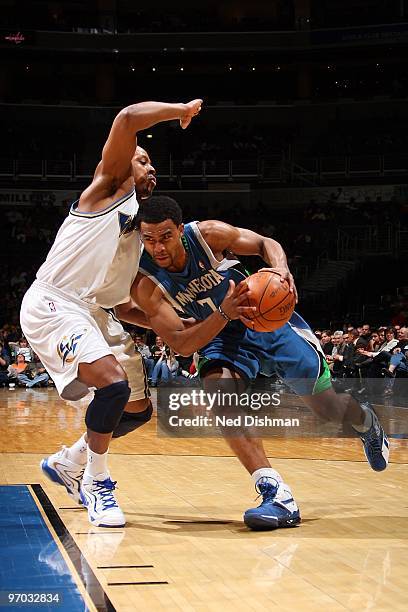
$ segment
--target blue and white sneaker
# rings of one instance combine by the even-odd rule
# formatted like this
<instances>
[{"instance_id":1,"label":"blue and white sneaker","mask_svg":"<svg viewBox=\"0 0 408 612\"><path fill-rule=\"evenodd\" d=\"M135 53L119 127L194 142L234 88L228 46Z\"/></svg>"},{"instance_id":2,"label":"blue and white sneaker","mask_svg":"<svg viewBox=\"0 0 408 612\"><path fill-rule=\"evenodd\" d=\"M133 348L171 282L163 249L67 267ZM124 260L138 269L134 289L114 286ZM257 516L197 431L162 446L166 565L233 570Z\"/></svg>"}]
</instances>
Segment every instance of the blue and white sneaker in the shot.
<instances>
[{"instance_id":1,"label":"blue and white sneaker","mask_svg":"<svg viewBox=\"0 0 408 612\"><path fill-rule=\"evenodd\" d=\"M40 466L45 476L52 481L65 487L68 494L75 502L81 505L82 503L80 496L80 488L85 466L74 463L67 458L68 448L64 446L62 450L44 459L40 462Z\"/></svg>"},{"instance_id":2,"label":"blue and white sneaker","mask_svg":"<svg viewBox=\"0 0 408 612\"><path fill-rule=\"evenodd\" d=\"M256 491L263 497L262 502L258 507L249 509L244 514L244 522L251 530L270 530L283 527L293 527L299 524L301 521L299 510L289 487L284 483L279 483L267 478L261 478L256 484Z\"/></svg>"},{"instance_id":3,"label":"blue and white sneaker","mask_svg":"<svg viewBox=\"0 0 408 612\"><path fill-rule=\"evenodd\" d=\"M369 402L360 402L360 404L363 408L371 413L372 417L372 425L367 432L361 432L353 428L359 436L363 443L365 455L369 464L374 471L382 471L386 469L389 459L389 441L382 427L374 410Z\"/></svg>"},{"instance_id":4,"label":"blue and white sneaker","mask_svg":"<svg viewBox=\"0 0 408 612\"><path fill-rule=\"evenodd\" d=\"M126 524L126 519L115 498L114 493L116 483L111 480L109 475L101 474L95 477L85 474L80 489L80 494L83 504L87 507L89 519L92 525L100 527L122 527Z\"/></svg>"}]
</instances>

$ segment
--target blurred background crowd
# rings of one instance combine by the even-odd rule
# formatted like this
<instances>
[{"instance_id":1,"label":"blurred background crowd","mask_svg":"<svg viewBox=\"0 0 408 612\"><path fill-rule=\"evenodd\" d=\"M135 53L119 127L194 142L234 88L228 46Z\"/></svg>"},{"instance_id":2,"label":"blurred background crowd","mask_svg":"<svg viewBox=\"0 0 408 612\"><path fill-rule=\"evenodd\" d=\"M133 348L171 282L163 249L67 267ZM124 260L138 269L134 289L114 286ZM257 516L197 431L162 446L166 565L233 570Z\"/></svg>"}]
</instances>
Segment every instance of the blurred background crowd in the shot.
<instances>
[{"instance_id":1,"label":"blurred background crowd","mask_svg":"<svg viewBox=\"0 0 408 612\"><path fill-rule=\"evenodd\" d=\"M405 57L408 43L408 0L270 0L228 0L222 3L213 0L193 6L186 0L170 5L163 0L145 8L130 0L93 0L83 3L72 0L9 0L3 3L0 31L0 124L2 147L0 154L0 321L2 346L1 373L3 384L52 385L35 354L21 352L18 314L22 296L31 283L73 201L90 182L113 118L124 105L150 99L175 101L204 98L203 111L191 130L181 131L177 122L160 125L139 135L141 144L147 149L158 172L158 191L178 199L186 221L218 218L272 237L283 245L300 294L299 310L320 338L334 377L363 381L372 378L390 381L384 386L390 396L405 373L406 329L408 320L408 139L406 106L408 83ZM193 380L197 358L185 360L160 346L160 340L141 330L134 330L136 345L142 350L152 386L168 378ZM250 274L262 265L261 261L246 257L243 262Z\"/></svg>"},{"instance_id":2,"label":"blurred background crowd","mask_svg":"<svg viewBox=\"0 0 408 612\"><path fill-rule=\"evenodd\" d=\"M346 386L350 384L363 392L366 384L372 387L373 379L383 380L383 384L378 386L378 392L385 397L392 396L398 387L398 381L408 380L408 326L381 326L373 329L367 322L356 327L351 323L346 321L340 330L317 329L313 331L319 340L334 381L345 381ZM198 384L199 354L186 357L176 354L153 331L126 325L134 340L135 348L142 355L150 387L155 387L159 385ZM36 354L22 335L19 326L6 324L0 330L0 385L12 389L17 386L28 388L53 386L53 382ZM272 380L280 382L275 375Z\"/></svg>"}]
</instances>

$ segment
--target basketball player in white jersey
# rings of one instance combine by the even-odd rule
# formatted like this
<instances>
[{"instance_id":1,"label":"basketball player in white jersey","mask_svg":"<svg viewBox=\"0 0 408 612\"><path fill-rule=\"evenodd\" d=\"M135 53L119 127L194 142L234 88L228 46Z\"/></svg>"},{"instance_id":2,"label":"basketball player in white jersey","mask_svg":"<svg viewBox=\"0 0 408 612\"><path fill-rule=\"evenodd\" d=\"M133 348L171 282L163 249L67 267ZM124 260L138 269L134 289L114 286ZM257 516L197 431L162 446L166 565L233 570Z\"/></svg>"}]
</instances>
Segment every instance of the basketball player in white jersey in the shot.
<instances>
[{"instance_id":1,"label":"basketball player in white jersey","mask_svg":"<svg viewBox=\"0 0 408 612\"><path fill-rule=\"evenodd\" d=\"M23 299L21 310L21 323L24 333L51 375L63 399L76 400L87 395L90 389L95 389L94 398L90 403L86 415L87 433L71 446L43 460L41 464L44 473L53 481L65 487L70 497L87 507L90 521L95 526L118 527L125 525L125 518L114 496L115 483L110 479L107 463L107 453L112 434L116 437L126 434L147 422L152 412L141 356L135 349L134 344L117 319L104 310L130 300L130 288L137 272L140 254L140 237L135 231L134 219L138 208L135 191L139 200L150 197L156 183L155 171L145 150L136 147L135 133L162 121L177 119L184 130L201 108L202 100L193 100L187 104L141 103L125 108L115 119L92 183L72 207L69 215L61 227L45 262L38 272L36 280ZM222 305L230 318L238 318L253 309L241 305L247 300L241 288L231 288ZM203 323L201 333L210 340L225 324L223 316L217 312ZM146 316L140 311L138 323L147 327Z\"/></svg>"},{"instance_id":2,"label":"basketball player in white jersey","mask_svg":"<svg viewBox=\"0 0 408 612\"><path fill-rule=\"evenodd\" d=\"M50 374L62 398L76 400L87 395L90 389L96 390L86 413L87 434L71 447L53 455L42 462L43 471L54 481L65 486L72 497L83 502L92 525L104 527L118 527L125 525L125 518L114 496L115 483L111 480L107 463L107 453L112 434L122 417L125 406L128 413L143 415L149 408L141 361L120 324L104 310L129 301L130 289L137 272L140 255L140 240L135 228L134 221L138 208L135 190L139 199L148 198L156 185L155 171L146 152L136 145L136 133L163 121L178 120L184 130L201 110L202 100L197 99L185 104L170 104L158 102L144 102L124 108L115 118L92 182L73 206L58 233L45 262L39 269L36 279L25 295L21 308L21 326L26 337Z\"/></svg>"}]
</instances>

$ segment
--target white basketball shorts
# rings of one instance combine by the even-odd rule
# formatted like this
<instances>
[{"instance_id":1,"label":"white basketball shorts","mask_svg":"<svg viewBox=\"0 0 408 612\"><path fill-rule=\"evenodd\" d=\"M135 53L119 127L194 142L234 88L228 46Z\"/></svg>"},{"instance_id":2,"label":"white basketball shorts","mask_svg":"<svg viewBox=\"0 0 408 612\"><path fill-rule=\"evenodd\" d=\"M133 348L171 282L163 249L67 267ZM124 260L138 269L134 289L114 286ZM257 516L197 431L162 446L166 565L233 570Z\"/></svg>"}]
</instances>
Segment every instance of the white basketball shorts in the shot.
<instances>
[{"instance_id":1,"label":"white basketball shorts","mask_svg":"<svg viewBox=\"0 0 408 612\"><path fill-rule=\"evenodd\" d=\"M136 349L132 338L123 328L119 321L101 307L88 304L60 290L39 281L35 281L23 298L20 315L21 326L24 334L53 380L61 397L67 400L78 400L89 393L88 387L78 379L78 367L81 362L90 363L107 355L114 355L126 372L131 390L130 401L140 400L149 397L147 378L142 357Z\"/></svg>"}]
</instances>

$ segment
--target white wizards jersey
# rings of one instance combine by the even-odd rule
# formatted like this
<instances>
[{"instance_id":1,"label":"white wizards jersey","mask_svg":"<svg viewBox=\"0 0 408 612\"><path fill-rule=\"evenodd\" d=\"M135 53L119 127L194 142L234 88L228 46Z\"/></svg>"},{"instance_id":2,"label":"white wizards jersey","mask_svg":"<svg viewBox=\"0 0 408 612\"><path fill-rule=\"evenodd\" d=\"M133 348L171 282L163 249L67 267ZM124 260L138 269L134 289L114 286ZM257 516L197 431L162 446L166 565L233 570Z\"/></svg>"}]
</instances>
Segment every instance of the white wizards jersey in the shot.
<instances>
[{"instance_id":1,"label":"white wizards jersey","mask_svg":"<svg viewBox=\"0 0 408 612\"><path fill-rule=\"evenodd\" d=\"M86 302L108 308L128 301L132 283L137 273L140 258L141 246L139 233L135 229L135 217L139 207L133 190L103 210L92 213L77 211L77 203L72 205L70 212L60 228L46 260L37 273L38 280Z\"/></svg>"}]
</instances>

